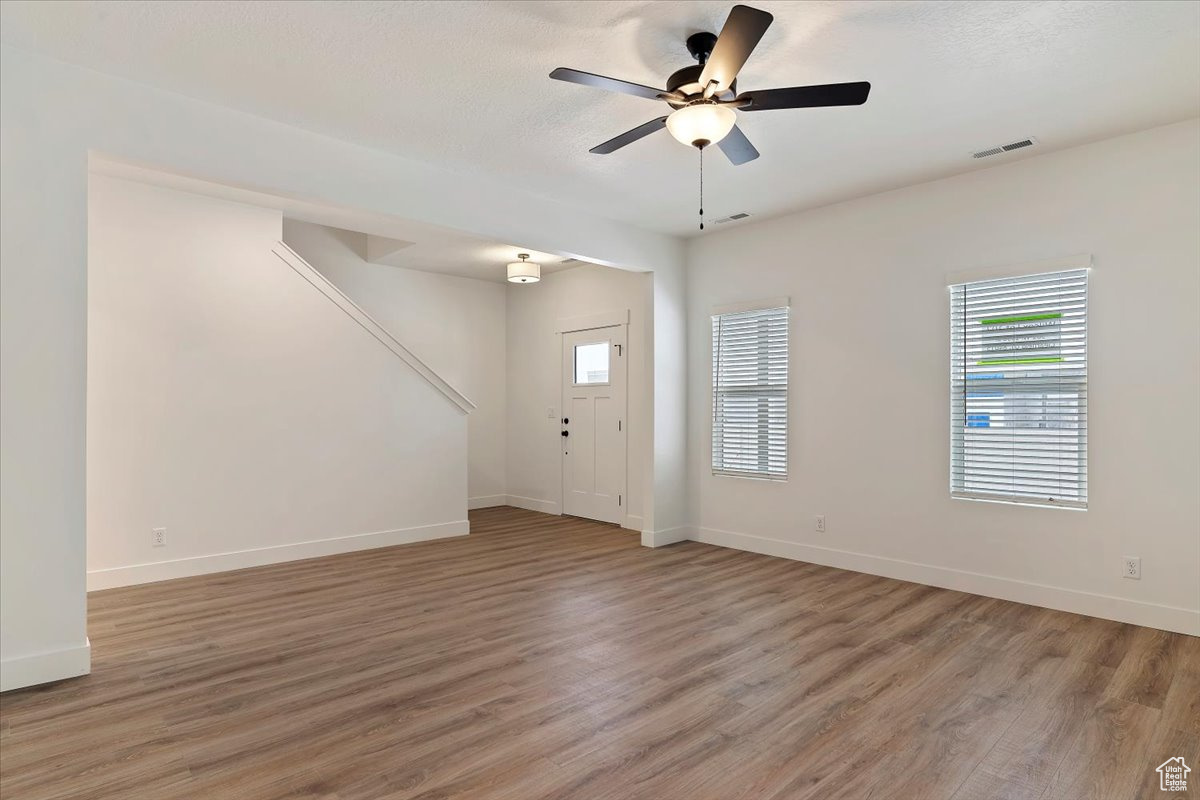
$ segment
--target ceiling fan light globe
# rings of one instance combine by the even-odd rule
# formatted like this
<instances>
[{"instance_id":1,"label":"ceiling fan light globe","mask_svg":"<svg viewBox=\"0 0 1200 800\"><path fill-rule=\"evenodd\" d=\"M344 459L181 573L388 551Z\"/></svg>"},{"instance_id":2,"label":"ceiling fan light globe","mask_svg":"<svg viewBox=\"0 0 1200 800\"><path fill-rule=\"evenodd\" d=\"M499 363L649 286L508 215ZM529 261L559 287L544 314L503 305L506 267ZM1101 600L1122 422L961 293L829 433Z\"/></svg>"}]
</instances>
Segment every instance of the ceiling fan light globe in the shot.
<instances>
[{"instance_id":1,"label":"ceiling fan light globe","mask_svg":"<svg viewBox=\"0 0 1200 800\"><path fill-rule=\"evenodd\" d=\"M736 113L729 107L712 103L697 103L674 111L666 120L667 129L677 141L689 146L700 146L699 142L704 142L705 146L718 143L731 131L736 122Z\"/></svg>"}]
</instances>

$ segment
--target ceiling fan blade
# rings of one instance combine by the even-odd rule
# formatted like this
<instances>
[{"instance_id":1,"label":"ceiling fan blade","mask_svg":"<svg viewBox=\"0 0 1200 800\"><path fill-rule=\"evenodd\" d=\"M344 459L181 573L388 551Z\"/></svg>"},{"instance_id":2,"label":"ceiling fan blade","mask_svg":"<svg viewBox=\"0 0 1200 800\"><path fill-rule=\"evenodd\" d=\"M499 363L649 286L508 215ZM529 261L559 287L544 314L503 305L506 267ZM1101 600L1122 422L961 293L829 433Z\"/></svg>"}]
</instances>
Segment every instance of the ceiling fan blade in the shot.
<instances>
[{"instance_id":1,"label":"ceiling fan blade","mask_svg":"<svg viewBox=\"0 0 1200 800\"><path fill-rule=\"evenodd\" d=\"M742 5L736 5L731 11L705 64L699 80L700 85L706 88L706 94L712 82L717 82L716 90L728 89L774 19L769 13Z\"/></svg>"},{"instance_id":2,"label":"ceiling fan blade","mask_svg":"<svg viewBox=\"0 0 1200 800\"><path fill-rule=\"evenodd\" d=\"M799 108L860 105L866 102L871 86L869 82L846 83L748 91L738 96L737 102L741 111L754 111ZM749 104L741 104L746 100Z\"/></svg>"},{"instance_id":3,"label":"ceiling fan blade","mask_svg":"<svg viewBox=\"0 0 1200 800\"><path fill-rule=\"evenodd\" d=\"M597 154L609 154L665 127L667 117L663 116L632 129L597 146L592 148L589 152Z\"/></svg>"},{"instance_id":4,"label":"ceiling fan blade","mask_svg":"<svg viewBox=\"0 0 1200 800\"><path fill-rule=\"evenodd\" d=\"M659 99L659 95L668 94L665 90L650 87L600 75L580 71L568 68L558 67L549 74L550 78L620 93L624 93L649 99Z\"/></svg>"},{"instance_id":5,"label":"ceiling fan blade","mask_svg":"<svg viewBox=\"0 0 1200 800\"><path fill-rule=\"evenodd\" d=\"M735 125L726 136L717 144L733 165L740 165L758 158L760 154L739 127Z\"/></svg>"}]
</instances>

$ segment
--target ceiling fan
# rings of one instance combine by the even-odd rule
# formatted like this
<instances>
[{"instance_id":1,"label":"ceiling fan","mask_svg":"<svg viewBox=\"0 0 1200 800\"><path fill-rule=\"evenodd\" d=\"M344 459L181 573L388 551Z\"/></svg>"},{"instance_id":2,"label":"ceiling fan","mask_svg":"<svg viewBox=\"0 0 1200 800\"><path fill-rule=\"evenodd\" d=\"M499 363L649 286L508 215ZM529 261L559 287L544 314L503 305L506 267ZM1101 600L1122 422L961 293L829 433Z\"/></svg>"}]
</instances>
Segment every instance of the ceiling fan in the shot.
<instances>
[{"instance_id":1,"label":"ceiling fan","mask_svg":"<svg viewBox=\"0 0 1200 800\"><path fill-rule=\"evenodd\" d=\"M841 83L737 92L737 75L773 21L773 16L767 12L742 5L735 5L718 36L707 32L692 34L686 41L687 49L699 64L680 69L667 78L665 90L563 67L552 70L550 78L666 102L674 111L621 134L591 149L591 153L607 155L665 127L677 141L701 150L701 216L703 220L703 149L715 143L735 166L757 159L761 155L737 125L737 111L750 112L797 108L862 105L870 92L870 82Z\"/></svg>"},{"instance_id":2,"label":"ceiling fan","mask_svg":"<svg viewBox=\"0 0 1200 800\"><path fill-rule=\"evenodd\" d=\"M665 90L563 67L551 71L550 78L666 102L674 111L617 136L591 149L592 154L609 154L665 127L681 143L702 149L716 143L733 164L741 165L757 158L760 154L737 126L736 111L751 112L796 108L861 105L868 97L870 82L857 82L747 91L738 95L736 76L774 19L770 13L742 5L735 5L718 36L707 32L693 34L686 41L687 49L699 63L676 71L667 80Z\"/></svg>"}]
</instances>

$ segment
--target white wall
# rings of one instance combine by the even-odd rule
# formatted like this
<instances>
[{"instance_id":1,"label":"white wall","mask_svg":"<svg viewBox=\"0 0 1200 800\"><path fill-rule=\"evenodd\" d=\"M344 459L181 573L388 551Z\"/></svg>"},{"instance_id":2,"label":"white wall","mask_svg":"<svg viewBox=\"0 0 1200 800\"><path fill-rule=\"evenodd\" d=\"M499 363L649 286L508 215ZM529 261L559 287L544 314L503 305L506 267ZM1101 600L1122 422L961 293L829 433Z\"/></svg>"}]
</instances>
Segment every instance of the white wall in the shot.
<instances>
[{"instance_id":1,"label":"white wall","mask_svg":"<svg viewBox=\"0 0 1200 800\"><path fill-rule=\"evenodd\" d=\"M376 264L364 260L366 235L284 218L282 239L435 371L477 405L468 418L468 494L470 507L505 504L506 410L505 284Z\"/></svg>"},{"instance_id":2,"label":"white wall","mask_svg":"<svg viewBox=\"0 0 1200 800\"><path fill-rule=\"evenodd\" d=\"M1200 390L1200 125L1195 120L694 239L689 249L690 491L694 536L708 541L1200 634L1200 421L1196 406ZM1089 509L1083 512L953 500L948 495L948 302L943 276L953 270L1026 262L1080 253L1093 253L1089 317ZM711 355L709 309L715 304L785 295L792 297L789 478L785 484L713 476L710 471ZM1121 578L1121 556L1141 556L1144 576L1139 582ZM827 515L827 533L814 533L813 515Z\"/></svg>"},{"instance_id":3,"label":"white wall","mask_svg":"<svg viewBox=\"0 0 1200 800\"><path fill-rule=\"evenodd\" d=\"M679 268L683 250L677 240L585 214L567 205L528 194L506 182L460 174L33 55L3 45L0 54L0 352L0 688L10 688L87 672L85 545L85 452L86 187L88 150L200 177L377 213L393 214L498 240L519 241L540 251L580 256L634 269Z\"/></svg>"},{"instance_id":4,"label":"white wall","mask_svg":"<svg viewBox=\"0 0 1200 800\"><path fill-rule=\"evenodd\" d=\"M556 333L558 320L601 312L630 310L628 344L627 527L641 530L647 477L646 458L649 448L649 398L647 309L651 300L650 273L633 273L588 264L546 276L537 284L509 286L507 319L508 407L508 492L510 504L551 513L561 513L562 490L561 475L561 337ZM548 407L556 410L553 419L547 416Z\"/></svg>"},{"instance_id":5,"label":"white wall","mask_svg":"<svg viewBox=\"0 0 1200 800\"><path fill-rule=\"evenodd\" d=\"M466 415L271 251L281 235L281 213L95 174L89 187L87 474L88 574L93 589L466 533ZM152 547L151 530L166 527L167 546Z\"/></svg>"},{"instance_id":6,"label":"white wall","mask_svg":"<svg viewBox=\"0 0 1200 800\"><path fill-rule=\"evenodd\" d=\"M647 463L651 464L652 491L648 492L642 541L642 545L656 547L684 540L688 534L688 510L687 460L691 447L688 441L688 359L679 355L687 352L688 318L687 269L663 267L654 272L650 341L646 370L651 376L651 432L647 444Z\"/></svg>"}]
</instances>

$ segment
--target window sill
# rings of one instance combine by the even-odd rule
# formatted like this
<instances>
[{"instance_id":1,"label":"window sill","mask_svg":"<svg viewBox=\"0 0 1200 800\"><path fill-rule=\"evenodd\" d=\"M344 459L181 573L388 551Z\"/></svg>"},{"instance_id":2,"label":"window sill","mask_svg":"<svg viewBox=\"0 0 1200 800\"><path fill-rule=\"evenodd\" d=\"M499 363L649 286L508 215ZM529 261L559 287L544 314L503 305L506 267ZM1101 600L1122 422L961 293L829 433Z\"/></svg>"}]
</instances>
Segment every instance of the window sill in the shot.
<instances>
[{"instance_id":1,"label":"window sill","mask_svg":"<svg viewBox=\"0 0 1200 800\"><path fill-rule=\"evenodd\" d=\"M1044 508L1071 511L1086 511L1088 506L1065 502L1043 501L1039 502L1031 499L1011 499L981 495L952 494L951 499L956 500L1038 508Z\"/></svg>"},{"instance_id":2,"label":"window sill","mask_svg":"<svg viewBox=\"0 0 1200 800\"><path fill-rule=\"evenodd\" d=\"M719 471L713 470L711 474L716 477L742 479L747 480L778 483L786 483L789 478L785 475L780 476L772 475L765 475L749 473L743 473Z\"/></svg>"}]
</instances>

